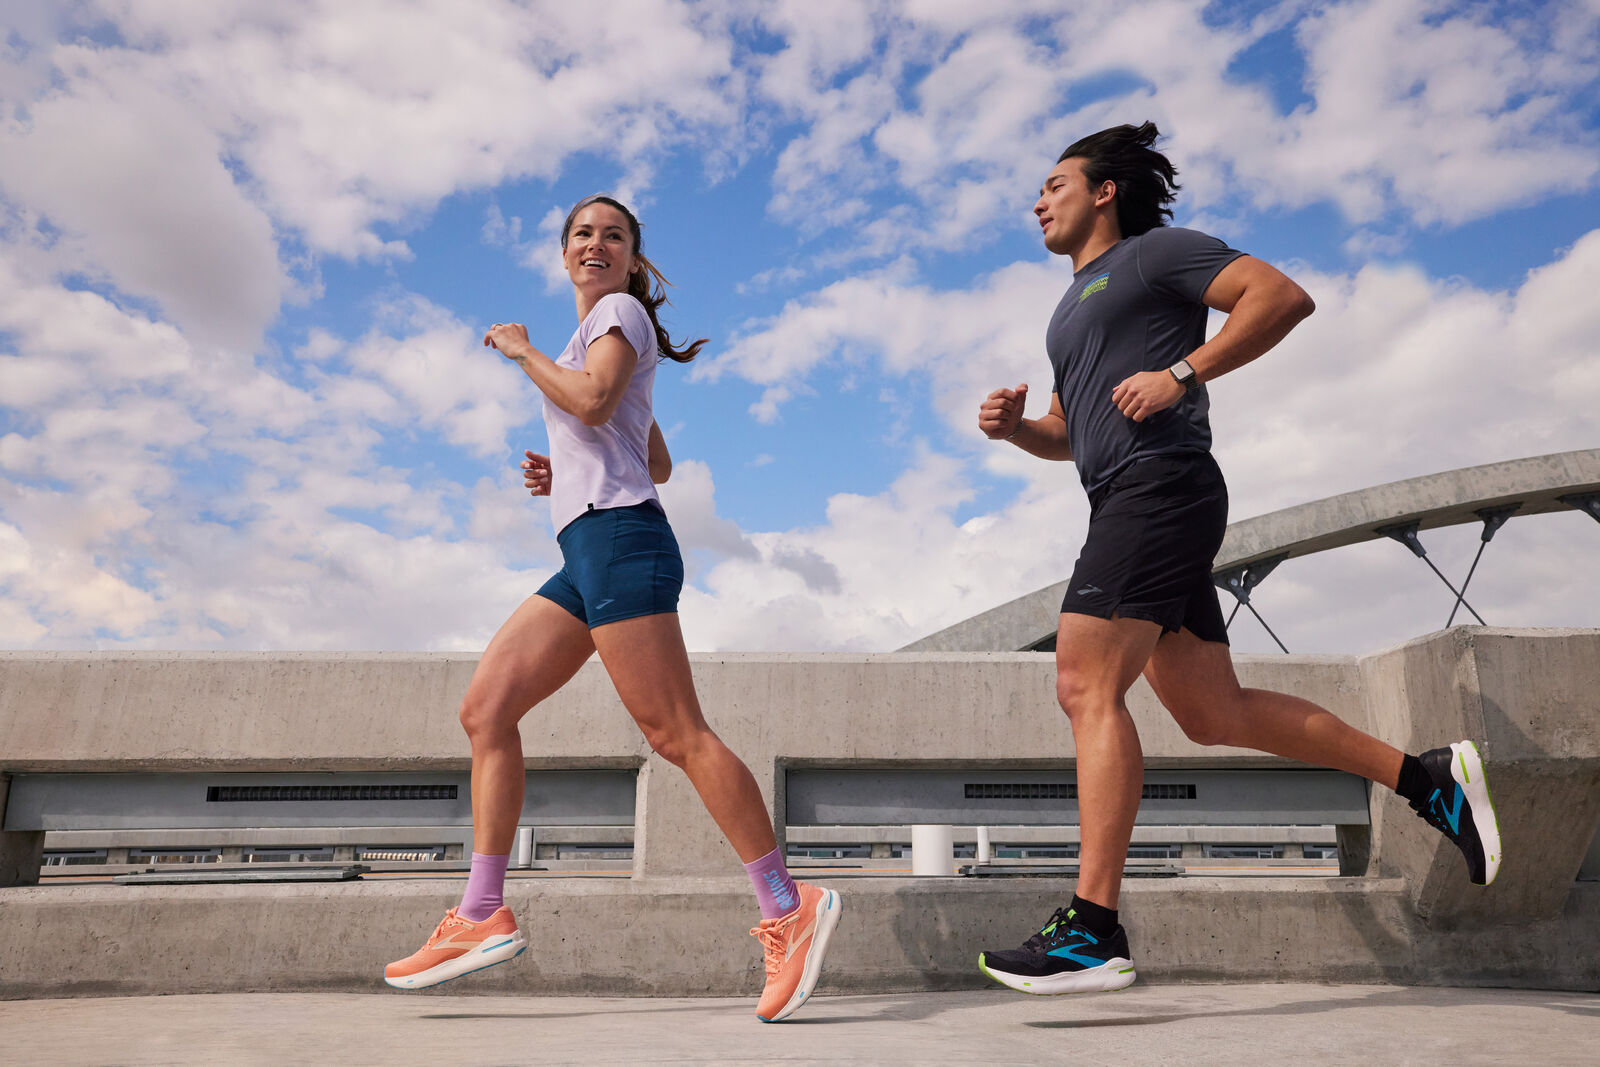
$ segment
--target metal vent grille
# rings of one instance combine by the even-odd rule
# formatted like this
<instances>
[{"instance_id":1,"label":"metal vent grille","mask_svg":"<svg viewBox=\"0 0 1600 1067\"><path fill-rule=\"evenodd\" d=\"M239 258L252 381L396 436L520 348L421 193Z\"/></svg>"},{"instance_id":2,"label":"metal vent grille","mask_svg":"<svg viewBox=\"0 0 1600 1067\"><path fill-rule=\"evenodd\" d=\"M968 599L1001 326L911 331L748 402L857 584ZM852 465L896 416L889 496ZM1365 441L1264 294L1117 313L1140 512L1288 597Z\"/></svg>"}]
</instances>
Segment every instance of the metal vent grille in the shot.
<instances>
[{"instance_id":1,"label":"metal vent grille","mask_svg":"<svg viewBox=\"0 0 1600 1067\"><path fill-rule=\"evenodd\" d=\"M454 801L458 795L458 785L388 784L362 785L211 786L207 788L206 799L208 803L247 802L408 801Z\"/></svg>"},{"instance_id":2,"label":"metal vent grille","mask_svg":"<svg viewBox=\"0 0 1600 1067\"><path fill-rule=\"evenodd\" d=\"M1078 799L1077 783L965 783L964 798L971 800L1035 800ZM1143 784L1140 798L1147 800L1197 800L1196 784L1163 784Z\"/></svg>"},{"instance_id":3,"label":"metal vent grille","mask_svg":"<svg viewBox=\"0 0 1600 1067\"><path fill-rule=\"evenodd\" d=\"M1077 799L1077 783L967 783L964 787L965 799L993 800L998 799Z\"/></svg>"}]
</instances>

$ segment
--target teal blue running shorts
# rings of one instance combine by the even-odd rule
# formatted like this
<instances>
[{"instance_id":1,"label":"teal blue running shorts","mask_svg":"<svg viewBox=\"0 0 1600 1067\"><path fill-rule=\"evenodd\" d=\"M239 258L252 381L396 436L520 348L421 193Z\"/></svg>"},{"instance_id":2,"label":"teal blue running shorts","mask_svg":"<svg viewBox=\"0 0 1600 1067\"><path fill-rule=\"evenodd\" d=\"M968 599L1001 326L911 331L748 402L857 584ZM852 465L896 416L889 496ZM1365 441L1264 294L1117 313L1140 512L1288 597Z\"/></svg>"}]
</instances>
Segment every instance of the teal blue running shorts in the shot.
<instances>
[{"instance_id":1,"label":"teal blue running shorts","mask_svg":"<svg viewBox=\"0 0 1600 1067\"><path fill-rule=\"evenodd\" d=\"M536 592L557 604L592 629L605 624L641 616L676 612L684 575L681 551L663 510L654 500L634 505L588 511L566 525L556 536L565 565Z\"/></svg>"}]
</instances>

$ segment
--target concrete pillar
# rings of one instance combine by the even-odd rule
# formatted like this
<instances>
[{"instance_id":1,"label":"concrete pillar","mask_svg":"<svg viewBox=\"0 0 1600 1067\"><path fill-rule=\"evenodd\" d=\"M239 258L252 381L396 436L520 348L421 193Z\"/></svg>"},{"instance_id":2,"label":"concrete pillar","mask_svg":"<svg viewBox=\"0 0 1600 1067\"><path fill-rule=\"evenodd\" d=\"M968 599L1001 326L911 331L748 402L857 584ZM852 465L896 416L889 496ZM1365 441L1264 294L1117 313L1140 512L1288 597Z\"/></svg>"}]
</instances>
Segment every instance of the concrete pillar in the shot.
<instances>
[{"instance_id":1,"label":"concrete pillar","mask_svg":"<svg viewBox=\"0 0 1600 1067\"><path fill-rule=\"evenodd\" d=\"M705 808L703 802L683 771L652 752L639 774L636 787L633 877L676 876L723 876L740 874L740 859ZM775 777L770 755L765 764L766 774L760 762L746 757L759 786L766 811L771 812ZM781 822L778 828L778 847L782 850Z\"/></svg>"},{"instance_id":2,"label":"concrete pillar","mask_svg":"<svg viewBox=\"0 0 1600 1067\"><path fill-rule=\"evenodd\" d=\"M1368 875L1372 858L1372 828L1370 824L1336 825L1335 830L1340 875L1348 877L1363 877ZM1369 784L1369 811L1371 806L1371 788Z\"/></svg>"},{"instance_id":3,"label":"concrete pillar","mask_svg":"<svg viewBox=\"0 0 1600 1067\"><path fill-rule=\"evenodd\" d=\"M1463 626L1365 659L1362 664L1371 720L1379 736L1411 754L1470 737L1480 747L1505 852L1496 883L1486 888L1470 884L1460 852L1413 813L1406 802L1385 788L1373 789L1373 875L1402 875L1419 917L1435 928L1541 921L1560 917L1600 820L1600 706L1592 698L1600 680L1600 644L1592 631L1553 630L1513 634Z\"/></svg>"},{"instance_id":4,"label":"concrete pillar","mask_svg":"<svg viewBox=\"0 0 1600 1067\"><path fill-rule=\"evenodd\" d=\"M0 831L0 887L6 887L38 884L45 834L41 831ZM3 826L11 776L0 774L0 826Z\"/></svg>"}]
</instances>

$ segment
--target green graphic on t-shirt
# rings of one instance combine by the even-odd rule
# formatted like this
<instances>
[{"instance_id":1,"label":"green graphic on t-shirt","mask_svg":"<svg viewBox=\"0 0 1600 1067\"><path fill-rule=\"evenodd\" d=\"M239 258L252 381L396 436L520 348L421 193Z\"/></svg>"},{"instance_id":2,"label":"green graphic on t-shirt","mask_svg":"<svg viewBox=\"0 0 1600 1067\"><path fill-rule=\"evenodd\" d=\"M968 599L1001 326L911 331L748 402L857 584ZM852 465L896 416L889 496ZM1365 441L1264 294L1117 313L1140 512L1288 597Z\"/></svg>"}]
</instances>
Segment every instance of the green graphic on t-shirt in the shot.
<instances>
[{"instance_id":1,"label":"green graphic on t-shirt","mask_svg":"<svg viewBox=\"0 0 1600 1067\"><path fill-rule=\"evenodd\" d=\"M1079 298L1080 302L1091 295L1107 288L1109 280L1109 271L1099 275L1089 281L1080 292Z\"/></svg>"}]
</instances>

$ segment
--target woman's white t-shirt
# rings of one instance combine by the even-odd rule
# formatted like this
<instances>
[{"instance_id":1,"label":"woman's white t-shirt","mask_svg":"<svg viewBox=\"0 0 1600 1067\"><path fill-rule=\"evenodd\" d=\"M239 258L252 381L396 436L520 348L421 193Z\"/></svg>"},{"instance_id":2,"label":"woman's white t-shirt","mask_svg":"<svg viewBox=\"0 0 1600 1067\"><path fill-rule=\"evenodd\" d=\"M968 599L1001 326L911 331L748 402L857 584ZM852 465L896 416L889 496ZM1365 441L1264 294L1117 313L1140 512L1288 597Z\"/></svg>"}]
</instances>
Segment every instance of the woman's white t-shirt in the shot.
<instances>
[{"instance_id":1,"label":"woman's white t-shirt","mask_svg":"<svg viewBox=\"0 0 1600 1067\"><path fill-rule=\"evenodd\" d=\"M605 424L591 428L545 398L544 417L548 433L552 472L551 517L556 533L586 511L637 504L659 498L648 471L648 437L653 420L652 389L658 358L655 330L643 305L628 293L613 293L602 297L588 313L555 364L566 369L584 370L588 345L617 326L638 355L633 375L617 408Z\"/></svg>"}]
</instances>

